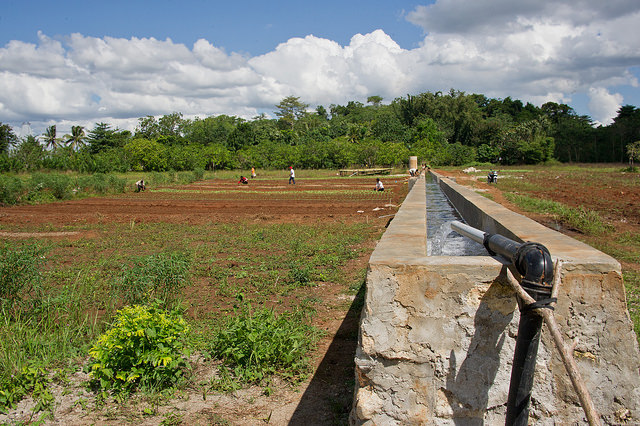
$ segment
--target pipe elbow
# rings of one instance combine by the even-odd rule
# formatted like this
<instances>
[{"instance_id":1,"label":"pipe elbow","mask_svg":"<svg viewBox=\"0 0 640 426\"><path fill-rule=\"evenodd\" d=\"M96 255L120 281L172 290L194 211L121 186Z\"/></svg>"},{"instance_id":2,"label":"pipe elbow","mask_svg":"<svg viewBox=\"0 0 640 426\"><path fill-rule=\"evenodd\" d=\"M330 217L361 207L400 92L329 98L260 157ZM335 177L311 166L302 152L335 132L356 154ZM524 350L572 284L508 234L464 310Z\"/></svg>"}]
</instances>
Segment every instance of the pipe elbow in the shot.
<instances>
[{"instance_id":1,"label":"pipe elbow","mask_svg":"<svg viewBox=\"0 0 640 426\"><path fill-rule=\"evenodd\" d=\"M550 252L544 245L533 242L525 242L517 250L514 257L514 263L518 272L521 274L522 278L521 284L528 293L537 300L541 298L549 297L551 293L551 286L553 279L553 263Z\"/></svg>"}]
</instances>

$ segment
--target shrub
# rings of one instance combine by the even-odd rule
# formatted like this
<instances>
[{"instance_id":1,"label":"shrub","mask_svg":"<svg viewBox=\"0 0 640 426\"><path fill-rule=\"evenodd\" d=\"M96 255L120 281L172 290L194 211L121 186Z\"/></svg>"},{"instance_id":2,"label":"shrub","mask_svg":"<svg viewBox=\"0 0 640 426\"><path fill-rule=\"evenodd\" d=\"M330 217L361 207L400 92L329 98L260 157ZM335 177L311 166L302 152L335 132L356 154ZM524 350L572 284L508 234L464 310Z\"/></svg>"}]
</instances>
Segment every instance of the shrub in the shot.
<instances>
[{"instance_id":1,"label":"shrub","mask_svg":"<svg viewBox=\"0 0 640 426\"><path fill-rule=\"evenodd\" d=\"M135 260L132 266L123 268L120 276L114 285L115 292L121 297L124 304L147 303L155 299L159 299L166 308L172 306L176 300L180 290L189 282L190 277L189 272L191 263L186 254L174 252L167 254L159 254L141 257Z\"/></svg>"},{"instance_id":2,"label":"shrub","mask_svg":"<svg viewBox=\"0 0 640 426\"><path fill-rule=\"evenodd\" d=\"M302 310L277 314L271 309L264 308L252 313L250 306L242 309L240 313L227 320L214 337L210 347L211 354L216 358L221 359L227 367L232 368L236 378L245 383L262 383L273 375L278 374L292 381L302 380L309 366L307 354L315 340L318 333L309 323L307 314Z\"/></svg>"},{"instance_id":3,"label":"shrub","mask_svg":"<svg viewBox=\"0 0 640 426\"><path fill-rule=\"evenodd\" d=\"M190 354L187 339L189 329L188 325L177 310L167 311L161 309L157 304L150 306L133 305L119 310L113 326L102 335L89 351L91 359L89 367L91 382L96 388L127 394L139 386L145 389L163 389L174 385L184 376L184 372L188 367L187 360Z\"/></svg>"}]
</instances>

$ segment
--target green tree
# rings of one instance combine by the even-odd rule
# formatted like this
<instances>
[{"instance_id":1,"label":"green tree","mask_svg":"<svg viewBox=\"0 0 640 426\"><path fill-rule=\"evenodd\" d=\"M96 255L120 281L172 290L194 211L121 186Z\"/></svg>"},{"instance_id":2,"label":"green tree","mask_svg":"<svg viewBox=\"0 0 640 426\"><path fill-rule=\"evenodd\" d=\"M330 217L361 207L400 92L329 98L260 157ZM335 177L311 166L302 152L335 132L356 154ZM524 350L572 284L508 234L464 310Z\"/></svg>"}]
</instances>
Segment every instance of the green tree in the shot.
<instances>
[{"instance_id":1,"label":"green tree","mask_svg":"<svg viewBox=\"0 0 640 426\"><path fill-rule=\"evenodd\" d=\"M162 171L166 170L167 166L166 147L158 142L140 138L136 138L126 144L124 148L131 162L132 169L138 171Z\"/></svg>"},{"instance_id":2,"label":"green tree","mask_svg":"<svg viewBox=\"0 0 640 426\"><path fill-rule=\"evenodd\" d=\"M215 144L227 145L229 136L235 129L237 124L242 120L236 117L223 115L213 116L202 119L198 118L186 124L184 130L184 139L192 143L196 143L204 145Z\"/></svg>"},{"instance_id":3,"label":"green tree","mask_svg":"<svg viewBox=\"0 0 640 426\"><path fill-rule=\"evenodd\" d=\"M633 166L633 161L636 160L640 160L640 141L636 141L626 146L628 147L627 148L627 154L629 158L629 162L630 166Z\"/></svg>"},{"instance_id":4,"label":"green tree","mask_svg":"<svg viewBox=\"0 0 640 426\"><path fill-rule=\"evenodd\" d=\"M148 115L149 116L138 118L138 125L135 130L135 138L142 138L151 140L156 139L160 136L160 128L158 122L154 116Z\"/></svg>"},{"instance_id":5,"label":"green tree","mask_svg":"<svg viewBox=\"0 0 640 426\"><path fill-rule=\"evenodd\" d=\"M383 99L382 97L375 95L373 96L369 96L367 99L367 103L371 103L374 107L379 107Z\"/></svg>"},{"instance_id":6,"label":"green tree","mask_svg":"<svg viewBox=\"0 0 640 426\"><path fill-rule=\"evenodd\" d=\"M74 152L84 145L86 138L85 134L84 127L80 126L72 126L70 136L69 134L65 135L66 144L71 147Z\"/></svg>"},{"instance_id":7,"label":"green tree","mask_svg":"<svg viewBox=\"0 0 640 426\"><path fill-rule=\"evenodd\" d=\"M90 153L95 154L104 150L111 148L124 147L131 132L125 131L121 132L111 129L111 126L106 123L102 122L100 123L96 123L95 127L90 131L86 139Z\"/></svg>"},{"instance_id":8,"label":"green tree","mask_svg":"<svg viewBox=\"0 0 640 426\"><path fill-rule=\"evenodd\" d=\"M31 170L35 170L41 168L44 154L44 150L43 147L33 135L29 135L20 142L13 154L14 158L22 164L24 169Z\"/></svg>"},{"instance_id":9,"label":"green tree","mask_svg":"<svg viewBox=\"0 0 640 426\"><path fill-rule=\"evenodd\" d=\"M13 131L10 125L0 123L0 153L4 153L8 152L10 147L18 143L19 139L18 138Z\"/></svg>"},{"instance_id":10,"label":"green tree","mask_svg":"<svg viewBox=\"0 0 640 426\"><path fill-rule=\"evenodd\" d=\"M328 113L324 106L320 105L318 107L317 105L316 111L317 115L321 117L322 119L327 120L328 118Z\"/></svg>"},{"instance_id":11,"label":"green tree","mask_svg":"<svg viewBox=\"0 0 640 426\"><path fill-rule=\"evenodd\" d=\"M57 136L57 132L56 125L52 125L48 127L43 135L43 138L45 142L45 146L50 149L55 150L58 148L61 141Z\"/></svg>"},{"instance_id":12,"label":"green tree","mask_svg":"<svg viewBox=\"0 0 640 426\"><path fill-rule=\"evenodd\" d=\"M275 113L276 116L280 117L280 121L284 127L293 129L296 120L300 119L306 115L306 111L309 105L301 102L299 97L289 96L281 100L275 107L279 109Z\"/></svg>"}]
</instances>

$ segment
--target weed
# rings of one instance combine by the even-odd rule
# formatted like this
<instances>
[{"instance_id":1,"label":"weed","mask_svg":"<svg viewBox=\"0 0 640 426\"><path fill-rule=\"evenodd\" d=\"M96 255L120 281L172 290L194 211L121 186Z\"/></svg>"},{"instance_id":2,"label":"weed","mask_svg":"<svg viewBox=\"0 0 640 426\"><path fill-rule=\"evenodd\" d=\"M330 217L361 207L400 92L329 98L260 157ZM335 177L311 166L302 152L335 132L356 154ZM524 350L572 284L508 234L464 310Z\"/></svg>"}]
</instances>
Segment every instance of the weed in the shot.
<instances>
[{"instance_id":1,"label":"weed","mask_svg":"<svg viewBox=\"0 0 640 426\"><path fill-rule=\"evenodd\" d=\"M112 390L125 395L139 386L146 389L163 389L176 383L183 378L183 374L188 365L187 361L190 351L186 343L189 327L178 310L164 311L158 305L146 306L135 305L126 307L119 311L113 326L99 338L89 352L90 358L90 377L95 387L104 390Z\"/></svg>"},{"instance_id":2,"label":"weed","mask_svg":"<svg viewBox=\"0 0 640 426\"><path fill-rule=\"evenodd\" d=\"M33 413L48 409L52 406L54 399L47 387L49 383L46 372L42 367L30 364L22 368L21 372L17 376L13 376L8 380L0 384L0 412L5 412L11 408L15 408L15 404L27 395L31 395L36 402Z\"/></svg>"},{"instance_id":3,"label":"weed","mask_svg":"<svg viewBox=\"0 0 640 426\"><path fill-rule=\"evenodd\" d=\"M0 310L6 314L15 314L16 309L24 309L28 303L32 307L39 304L41 297L41 269L44 258L44 249L35 244L17 249L13 247L6 246L0 247Z\"/></svg>"},{"instance_id":4,"label":"weed","mask_svg":"<svg viewBox=\"0 0 640 426\"><path fill-rule=\"evenodd\" d=\"M178 426L182 424L184 415L178 412L172 411L165 415L163 419L160 423L160 425L165 426Z\"/></svg>"},{"instance_id":5,"label":"weed","mask_svg":"<svg viewBox=\"0 0 640 426\"><path fill-rule=\"evenodd\" d=\"M174 253L145 256L135 259L132 267L124 267L119 278L114 283L114 291L122 300L125 304L146 303L158 298L166 308L176 305L180 289L184 287L190 280L190 261L185 253Z\"/></svg>"},{"instance_id":6,"label":"weed","mask_svg":"<svg viewBox=\"0 0 640 426\"><path fill-rule=\"evenodd\" d=\"M271 376L276 374L295 382L303 379L309 367L308 353L318 333L309 323L309 319L305 311L301 310L277 314L271 309L264 308L253 311L250 305L244 305L240 312L226 321L213 338L209 348L212 355L223 361L225 366L233 369L234 376L243 383L267 384Z\"/></svg>"},{"instance_id":7,"label":"weed","mask_svg":"<svg viewBox=\"0 0 640 426\"><path fill-rule=\"evenodd\" d=\"M289 281L293 284L300 284L304 286L312 285L312 270L310 266L306 264L301 261L294 261L289 264Z\"/></svg>"}]
</instances>

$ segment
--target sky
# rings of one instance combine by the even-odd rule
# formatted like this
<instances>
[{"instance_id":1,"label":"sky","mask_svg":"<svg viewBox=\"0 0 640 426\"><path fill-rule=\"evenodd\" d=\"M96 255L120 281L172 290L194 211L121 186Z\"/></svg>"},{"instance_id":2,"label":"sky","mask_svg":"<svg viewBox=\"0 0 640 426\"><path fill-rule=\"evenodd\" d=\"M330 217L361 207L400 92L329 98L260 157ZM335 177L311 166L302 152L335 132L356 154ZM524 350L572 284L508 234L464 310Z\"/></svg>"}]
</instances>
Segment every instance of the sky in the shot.
<instances>
[{"instance_id":1,"label":"sky","mask_svg":"<svg viewBox=\"0 0 640 426\"><path fill-rule=\"evenodd\" d=\"M286 0L270 1L149 0L0 0L0 122L12 125L18 135L42 133L47 126L56 124L60 135L75 124L90 129L102 121L116 128L134 130L139 117L180 112L187 118L226 114L250 119L262 113L273 116L276 104L286 96L297 96L312 109L319 105L344 104L352 100L366 103L369 96L381 96L386 104L399 97L453 89L500 99L508 96L539 106L548 101L569 104L579 115L588 115L597 124L610 124L621 105L640 106L640 0L433 0L429 1L373 0L306 2Z\"/></svg>"}]
</instances>

